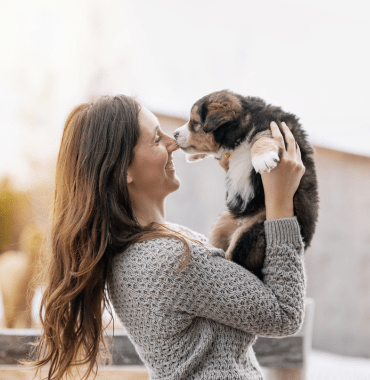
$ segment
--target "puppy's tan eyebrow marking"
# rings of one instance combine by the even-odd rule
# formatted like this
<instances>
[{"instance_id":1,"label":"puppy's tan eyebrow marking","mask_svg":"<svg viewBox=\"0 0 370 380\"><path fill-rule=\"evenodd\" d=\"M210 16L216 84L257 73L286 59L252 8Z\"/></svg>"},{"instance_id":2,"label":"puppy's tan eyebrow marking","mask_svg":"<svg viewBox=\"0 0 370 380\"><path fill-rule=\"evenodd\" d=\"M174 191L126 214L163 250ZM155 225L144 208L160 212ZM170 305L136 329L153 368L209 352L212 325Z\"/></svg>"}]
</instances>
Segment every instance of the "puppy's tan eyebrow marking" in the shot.
<instances>
[{"instance_id":1,"label":"puppy's tan eyebrow marking","mask_svg":"<svg viewBox=\"0 0 370 380\"><path fill-rule=\"evenodd\" d=\"M190 117L190 121L195 121L199 123L201 122L200 117L200 115L198 113L198 107L194 107L191 111Z\"/></svg>"}]
</instances>

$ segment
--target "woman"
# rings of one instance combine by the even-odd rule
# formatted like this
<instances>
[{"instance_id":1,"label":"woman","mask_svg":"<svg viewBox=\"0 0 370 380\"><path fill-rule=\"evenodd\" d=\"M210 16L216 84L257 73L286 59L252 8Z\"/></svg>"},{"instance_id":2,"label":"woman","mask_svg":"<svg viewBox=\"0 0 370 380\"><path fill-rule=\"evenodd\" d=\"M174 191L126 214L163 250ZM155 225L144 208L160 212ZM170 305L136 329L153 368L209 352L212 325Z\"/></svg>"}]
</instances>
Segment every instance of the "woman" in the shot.
<instances>
[{"instance_id":1,"label":"woman","mask_svg":"<svg viewBox=\"0 0 370 380\"><path fill-rule=\"evenodd\" d=\"M102 97L92 103L82 104L73 110L66 121L57 164L55 197L52 232L52 252L50 264L46 268L49 277L42 301L40 315L44 330L37 351L37 368L50 364L48 379L60 379L76 365L87 364L86 376L96 369L100 343L104 343L102 320L104 306L109 308L105 285L115 310L153 379L262 379L261 372L252 348L257 335L283 336L299 331L304 314L305 280L303 257L303 245L293 207L293 197L304 171L299 149L287 127L283 126L287 144L282 159L274 170L262 175L265 192L267 216L265 231L267 244L264 268L264 283L248 271L226 259L223 251L209 246L205 237L186 228L166 223L164 206L166 196L180 187L172 161L172 153L178 148L174 139L162 132L156 117L132 98L121 95ZM273 136L284 148L284 141L276 124L271 124ZM221 163L224 168L228 165L226 157Z\"/></svg>"}]
</instances>

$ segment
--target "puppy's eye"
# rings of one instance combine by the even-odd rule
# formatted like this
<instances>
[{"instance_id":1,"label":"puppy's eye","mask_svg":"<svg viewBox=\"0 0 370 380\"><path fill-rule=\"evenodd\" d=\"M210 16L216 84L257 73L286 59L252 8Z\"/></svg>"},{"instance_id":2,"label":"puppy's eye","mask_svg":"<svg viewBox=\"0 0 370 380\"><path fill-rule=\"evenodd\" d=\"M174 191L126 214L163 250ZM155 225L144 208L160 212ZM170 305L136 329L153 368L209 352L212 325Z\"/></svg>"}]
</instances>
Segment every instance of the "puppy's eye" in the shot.
<instances>
[{"instance_id":1,"label":"puppy's eye","mask_svg":"<svg viewBox=\"0 0 370 380\"><path fill-rule=\"evenodd\" d=\"M195 121L193 121L193 125L194 127L200 124L199 122Z\"/></svg>"}]
</instances>

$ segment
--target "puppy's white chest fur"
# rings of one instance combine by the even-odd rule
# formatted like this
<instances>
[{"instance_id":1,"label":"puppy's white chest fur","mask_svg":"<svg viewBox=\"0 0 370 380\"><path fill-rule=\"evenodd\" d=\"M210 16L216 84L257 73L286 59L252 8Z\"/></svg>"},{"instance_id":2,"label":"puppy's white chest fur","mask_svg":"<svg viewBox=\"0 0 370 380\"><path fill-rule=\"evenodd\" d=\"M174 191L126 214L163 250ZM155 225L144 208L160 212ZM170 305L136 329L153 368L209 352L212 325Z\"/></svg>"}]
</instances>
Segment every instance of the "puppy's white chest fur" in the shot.
<instances>
[{"instance_id":1,"label":"puppy's white chest fur","mask_svg":"<svg viewBox=\"0 0 370 380\"><path fill-rule=\"evenodd\" d=\"M229 206L234 207L238 202L237 194L242 197L243 203L242 207L244 208L249 201L254 197L254 192L252 184L251 185L250 175L253 168L251 156L251 146L246 140L232 152L229 159L229 169L226 178L226 185L228 193L227 202Z\"/></svg>"}]
</instances>

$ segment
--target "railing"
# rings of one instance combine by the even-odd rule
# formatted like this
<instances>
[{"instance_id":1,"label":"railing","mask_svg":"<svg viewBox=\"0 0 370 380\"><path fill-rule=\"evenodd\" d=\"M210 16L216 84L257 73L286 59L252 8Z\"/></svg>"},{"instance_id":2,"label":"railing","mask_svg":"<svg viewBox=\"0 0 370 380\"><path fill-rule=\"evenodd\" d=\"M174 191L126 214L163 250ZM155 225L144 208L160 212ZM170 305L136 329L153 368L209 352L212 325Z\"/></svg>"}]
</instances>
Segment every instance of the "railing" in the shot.
<instances>
[{"instance_id":1,"label":"railing","mask_svg":"<svg viewBox=\"0 0 370 380\"><path fill-rule=\"evenodd\" d=\"M306 380L307 363L311 347L314 310L314 300L309 298L306 301L306 311L304 323L300 331L293 336L282 338L269 338L259 337L253 347L259 364L268 370L268 379L281 380ZM34 341L41 331L36 329L0 329L0 379L13 380L28 380L33 378L32 374L23 370L18 364L18 360L26 358L30 351L30 347L27 343ZM123 330L116 330L114 334L114 341L110 348L113 362L113 366L100 368L98 379L107 379L112 380L119 379L140 380L149 379L142 362L136 352L134 347ZM46 376L47 370L43 369L42 375ZM108 332L108 336L113 334Z\"/></svg>"}]
</instances>

